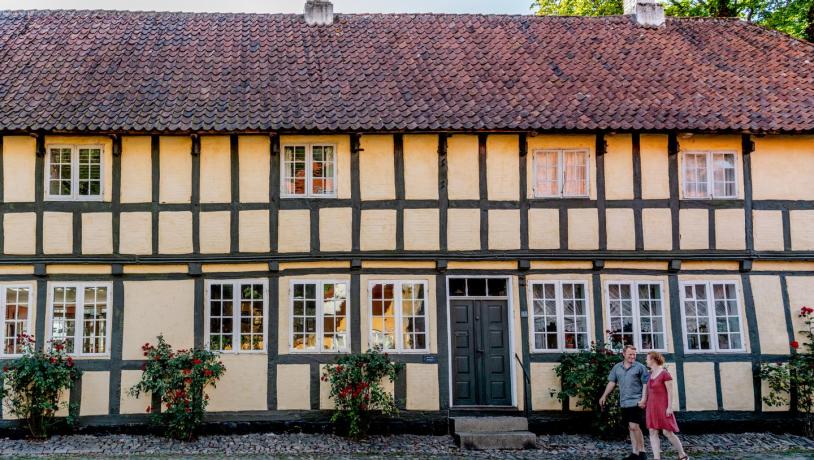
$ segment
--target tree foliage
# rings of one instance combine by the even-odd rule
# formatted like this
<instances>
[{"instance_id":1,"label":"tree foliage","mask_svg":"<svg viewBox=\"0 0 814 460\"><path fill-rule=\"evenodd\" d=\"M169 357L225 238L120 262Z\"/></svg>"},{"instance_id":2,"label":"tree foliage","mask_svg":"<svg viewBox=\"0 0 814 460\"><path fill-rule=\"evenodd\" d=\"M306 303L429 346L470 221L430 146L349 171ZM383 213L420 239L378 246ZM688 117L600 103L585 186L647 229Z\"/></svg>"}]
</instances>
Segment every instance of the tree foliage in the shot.
<instances>
[{"instance_id":1,"label":"tree foliage","mask_svg":"<svg viewBox=\"0 0 814 460\"><path fill-rule=\"evenodd\" d=\"M814 42L814 0L664 0L665 11L668 16L691 17L735 17ZM539 15L582 16L594 16L623 14L623 0L534 0L532 7Z\"/></svg>"}]
</instances>

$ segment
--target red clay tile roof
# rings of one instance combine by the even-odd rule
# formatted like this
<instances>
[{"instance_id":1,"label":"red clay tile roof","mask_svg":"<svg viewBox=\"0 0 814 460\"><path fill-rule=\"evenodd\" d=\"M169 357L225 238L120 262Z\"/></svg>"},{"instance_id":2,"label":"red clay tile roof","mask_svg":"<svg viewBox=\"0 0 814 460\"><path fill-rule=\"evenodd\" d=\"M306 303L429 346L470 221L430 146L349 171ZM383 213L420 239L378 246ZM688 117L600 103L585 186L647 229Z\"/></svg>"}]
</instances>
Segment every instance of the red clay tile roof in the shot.
<instances>
[{"instance_id":1,"label":"red clay tile roof","mask_svg":"<svg viewBox=\"0 0 814 460\"><path fill-rule=\"evenodd\" d=\"M306 26L301 15L152 13L99 11L0 11L0 130L136 131L411 130L727 130L814 132L814 46L744 22L725 19L671 19L660 29L639 28L630 17L614 16L600 18L422 14L338 15L334 26Z\"/></svg>"}]
</instances>

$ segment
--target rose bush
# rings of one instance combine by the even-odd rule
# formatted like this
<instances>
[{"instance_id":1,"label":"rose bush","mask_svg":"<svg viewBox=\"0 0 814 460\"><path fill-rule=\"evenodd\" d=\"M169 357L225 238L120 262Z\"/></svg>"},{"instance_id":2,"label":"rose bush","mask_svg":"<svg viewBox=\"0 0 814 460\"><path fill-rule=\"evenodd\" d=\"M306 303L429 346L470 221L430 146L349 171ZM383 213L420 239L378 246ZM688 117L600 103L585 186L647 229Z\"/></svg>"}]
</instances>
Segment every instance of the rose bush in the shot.
<instances>
[{"instance_id":1,"label":"rose bush","mask_svg":"<svg viewBox=\"0 0 814 460\"><path fill-rule=\"evenodd\" d=\"M208 350L193 349L173 351L171 346L164 340L163 336L158 336L156 345L145 343L142 347L146 360L142 367L143 373L139 382L129 390L134 398L142 394L157 395L161 405L157 407L148 406L145 411L152 415L154 422L164 427L167 436L186 441L193 439L199 426L202 424L209 398L205 391L207 387L214 387L217 381L224 373L226 369L216 354Z\"/></svg>"},{"instance_id":2,"label":"rose bush","mask_svg":"<svg viewBox=\"0 0 814 460\"><path fill-rule=\"evenodd\" d=\"M394 398L381 385L383 379L387 378L393 383L403 365L391 362L387 353L381 353L380 349L376 348L360 354L344 355L338 359L336 364L327 366L321 379L330 383L330 397L337 406L331 420L335 423L343 421L348 423L347 435L355 439L364 438L368 433L371 413L376 412L387 415L393 415L398 413Z\"/></svg>"},{"instance_id":3,"label":"rose bush","mask_svg":"<svg viewBox=\"0 0 814 460\"><path fill-rule=\"evenodd\" d=\"M67 407L69 415L66 421L71 426L75 420L78 408L65 402L60 403L60 396L81 378L82 372L76 367L72 357L68 356L63 341L51 341L47 351L36 351L34 337L26 334L22 334L17 337L22 347L22 355L4 364L0 377L0 400L3 400L10 414L25 420L32 437L41 439L48 438L52 428L59 422L56 416L58 409Z\"/></svg>"}]
</instances>

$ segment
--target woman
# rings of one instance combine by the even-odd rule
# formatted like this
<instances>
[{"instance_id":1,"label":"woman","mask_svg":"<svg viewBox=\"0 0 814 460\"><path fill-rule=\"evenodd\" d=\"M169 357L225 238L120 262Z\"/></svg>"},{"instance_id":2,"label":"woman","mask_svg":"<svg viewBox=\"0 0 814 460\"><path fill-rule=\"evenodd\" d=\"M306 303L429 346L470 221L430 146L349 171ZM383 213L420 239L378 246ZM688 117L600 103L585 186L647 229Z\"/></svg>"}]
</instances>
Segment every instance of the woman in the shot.
<instances>
[{"instance_id":1,"label":"woman","mask_svg":"<svg viewBox=\"0 0 814 460\"><path fill-rule=\"evenodd\" d=\"M650 441L654 459L660 459L661 452L660 447L660 436L659 431L661 430L679 454L679 460L685 460L689 459L683 448L682 444L676 435L679 430L672 409L672 378L668 371L663 368L665 359L659 352L650 352L647 356L647 365L650 369L650 377L647 384L646 417L646 424L649 431Z\"/></svg>"}]
</instances>

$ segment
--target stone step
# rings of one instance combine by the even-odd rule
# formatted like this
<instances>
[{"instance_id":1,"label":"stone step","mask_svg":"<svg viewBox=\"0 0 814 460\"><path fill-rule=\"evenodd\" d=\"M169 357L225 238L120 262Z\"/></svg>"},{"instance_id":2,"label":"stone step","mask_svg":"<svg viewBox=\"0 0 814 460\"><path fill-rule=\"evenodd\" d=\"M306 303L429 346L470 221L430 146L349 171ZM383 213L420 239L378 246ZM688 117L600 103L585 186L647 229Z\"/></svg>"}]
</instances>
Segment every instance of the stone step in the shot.
<instances>
[{"instance_id":1,"label":"stone step","mask_svg":"<svg viewBox=\"0 0 814 460\"><path fill-rule=\"evenodd\" d=\"M523 417L504 416L494 417L453 417L453 433L464 432L472 433L483 432L503 432L524 431L528 431L528 420Z\"/></svg>"},{"instance_id":2,"label":"stone step","mask_svg":"<svg viewBox=\"0 0 814 460\"><path fill-rule=\"evenodd\" d=\"M498 432L456 432L454 438L457 445L463 449L472 450L509 449L515 450L536 448L536 435L528 431L500 431Z\"/></svg>"}]
</instances>

